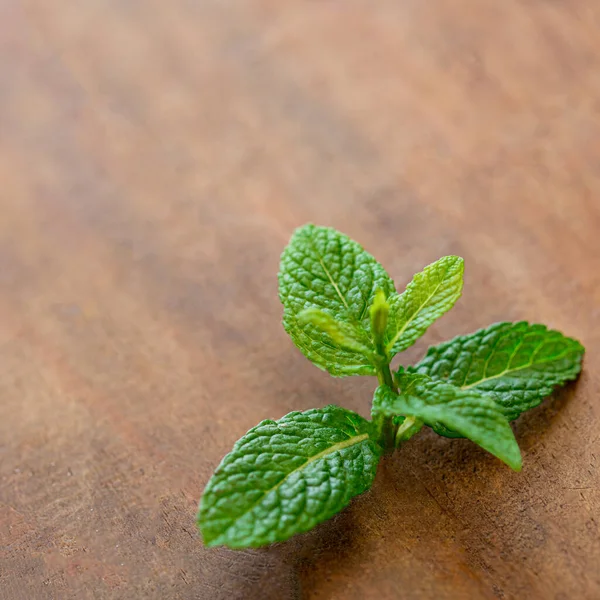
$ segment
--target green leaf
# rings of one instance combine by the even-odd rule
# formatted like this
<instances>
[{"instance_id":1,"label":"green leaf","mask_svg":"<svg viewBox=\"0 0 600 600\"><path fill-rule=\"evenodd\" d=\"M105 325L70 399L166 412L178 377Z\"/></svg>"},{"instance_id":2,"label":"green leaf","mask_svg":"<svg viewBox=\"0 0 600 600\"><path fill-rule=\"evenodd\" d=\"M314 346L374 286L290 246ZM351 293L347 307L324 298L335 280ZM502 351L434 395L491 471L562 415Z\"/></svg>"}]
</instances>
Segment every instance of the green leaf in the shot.
<instances>
[{"instance_id":1,"label":"green leaf","mask_svg":"<svg viewBox=\"0 0 600 600\"><path fill-rule=\"evenodd\" d=\"M342 510L353 497L369 489L374 479L381 449L372 439L374 432L371 424L356 413L334 406L302 412L293 412L276 421L267 420L252 429L236 443L232 451L224 458L206 488L199 507L198 524L207 546L226 545L232 548L256 547L284 540L295 534L307 531Z\"/></svg>"},{"instance_id":2,"label":"green leaf","mask_svg":"<svg viewBox=\"0 0 600 600\"><path fill-rule=\"evenodd\" d=\"M334 320L345 323L345 336L352 330L352 338L373 351L373 344L370 334L370 321L369 310L377 290L381 289L388 296L395 292L393 282L381 265L356 242L333 229L310 224L297 229L282 255L279 276L279 295L284 307L283 325L294 342L306 356L318 366L336 376L357 375L374 375L376 371L370 356L365 353L343 347L326 331L307 320L299 320L299 314L308 309L317 309L327 314Z\"/></svg>"},{"instance_id":3,"label":"green leaf","mask_svg":"<svg viewBox=\"0 0 600 600\"><path fill-rule=\"evenodd\" d=\"M419 337L423 335L429 326L451 308L461 295L463 283L464 260L457 256L446 256L431 264L415 276L401 295L396 294L389 298L390 308L388 331L389 341L387 345L388 352L392 356L410 347Z\"/></svg>"},{"instance_id":4,"label":"green leaf","mask_svg":"<svg viewBox=\"0 0 600 600\"><path fill-rule=\"evenodd\" d=\"M459 336L449 341L430 348L422 361L413 367L409 367L407 371L428 375L435 379L443 380L465 390L474 390L490 393L507 419L514 420L523 412L536 406L558 386L576 378L580 372L584 349L578 341L564 336L560 332L547 329L544 325L502 322L497 323L468 335ZM445 435L450 433L441 429L438 433Z\"/></svg>"},{"instance_id":5,"label":"green leaf","mask_svg":"<svg viewBox=\"0 0 600 600\"><path fill-rule=\"evenodd\" d=\"M400 372L396 378L400 387L400 395L396 394L386 386L380 386L376 391L374 399L374 411L390 416L399 414L432 424L440 423L470 439L517 471L521 470L521 455L510 425L490 396L475 390L461 390L449 384L434 380L426 376Z\"/></svg>"},{"instance_id":6,"label":"green leaf","mask_svg":"<svg viewBox=\"0 0 600 600\"><path fill-rule=\"evenodd\" d=\"M297 318L298 323L302 326L310 324L322 332L328 335L331 340L341 349L352 352L356 352L365 356L369 356L372 351L369 347L359 340L355 338L356 332L355 328L345 322L336 320L327 313L321 310L314 308L310 308L301 312Z\"/></svg>"}]
</instances>

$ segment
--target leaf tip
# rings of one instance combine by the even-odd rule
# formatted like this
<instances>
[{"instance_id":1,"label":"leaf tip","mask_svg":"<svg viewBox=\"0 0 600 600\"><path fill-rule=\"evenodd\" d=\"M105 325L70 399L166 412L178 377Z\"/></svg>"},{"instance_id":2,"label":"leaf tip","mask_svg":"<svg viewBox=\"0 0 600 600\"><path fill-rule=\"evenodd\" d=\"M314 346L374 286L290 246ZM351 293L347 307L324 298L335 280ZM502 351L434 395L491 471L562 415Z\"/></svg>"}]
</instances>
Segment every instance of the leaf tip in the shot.
<instances>
[{"instance_id":1,"label":"leaf tip","mask_svg":"<svg viewBox=\"0 0 600 600\"><path fill-rule=\"evenodd\" d=\"M448 255L443 258L444 262L450 266L450 268L456 268L464 271L464 260L461 256L455 255Z\"/></svg>"},{"instance_id":2,"label":"leaf tip","mask_svg":"<svg viewBox=\"0 0 600 600\"><path fill-rule=\"evenodd\" d=\"M204 517L200 511L199 511L196 518L196 527L201 538L203 545L207 548L228 545L224 540L225 536L223 531L220 532L210 528L208 523L204 522Z\"/></svg>"},{"instance_id":3,"label":"leaf tip","mask_svg":"<svg viewBox=\"0 0 600 600\"><path fill-rule=\"evenodd\" d=\"M517 446L514 450L510 452L510 455L506 456L504 461L513 471L517 472L521 472L522 468L522 456L520 450Z\"/></svg>"}]
</instances>

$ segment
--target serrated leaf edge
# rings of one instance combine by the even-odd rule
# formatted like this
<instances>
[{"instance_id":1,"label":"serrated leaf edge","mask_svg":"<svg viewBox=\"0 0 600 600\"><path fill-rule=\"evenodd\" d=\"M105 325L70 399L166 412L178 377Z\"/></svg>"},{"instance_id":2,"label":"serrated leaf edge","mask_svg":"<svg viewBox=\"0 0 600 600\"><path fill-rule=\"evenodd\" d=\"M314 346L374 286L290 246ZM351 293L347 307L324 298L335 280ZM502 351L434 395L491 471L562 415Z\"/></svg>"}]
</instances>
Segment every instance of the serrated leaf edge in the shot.
<instances>
[{"instance_id":1,"label":"serrated leaf edge","mask_svg":"<svg viewBox=\"0 0 600 600\"><path fill-rule=\"evenodd\" d=\"M255 508L264 498L268 494L276 490L282 485L296 472L302 470L312 463L328 455L359 443L370 438L369 432L351 437L325 449L312 457L285 475L285 477L270 489L264 491L263 495L251 506L243 513L237 516L236 520L244 516ZM204 539L204 543L208 547L216 546L224 543L223 539L225 538L228 531L237 523L234 521L217 537L211 540ZM200 521L202 508L200 508L197 519L197 522L202 532L202 525ZM206 489L202 497L205 498Z\"/></svg>"},{"instance_id":2,"label":"serrated leaf edge","mask_svg":"<svg viewBox=\"0 0 600 600\"><path fill-rule=\"evenodd\" d=\"M409 326L417 317L423 309L435 295L445 281L443 278L437 285L433 291L412 315L412 316L404 325L387 345L386 348L387 352L393 353L393 349L396 344ZM426 268L415 274L400 297L407 291L417 275L423 272ZM458 262L464 266L464 258L454 255L448 255L447 258L452 257L458 259ZM456 261L446 269L445 275L456 265ZM462 283L457 299L462 295ZM434 261L430 266L442 259L438 259L438 261Z\"/></svg>"},{"instance_id":3,"label":"serrated leaf edge","mask_svg":"<svg viewBox=\"0 0 600 600\"><path fill-rule=\"evenodd\" d=\"M470 384L458 386L463 390L474 388L486 382L514 373L530 368L535 364L543 365L545 363L551 363L566 357L569 354L578 350L584 355L585 349L578 340L564 335L559 330L549 329L546 325L536 323L532 324L526 321L519 321L514 324L524 323L529 327L538 325L544 329L546 333L551 334L558 333L565 339L579 346L579 348L569 348L563 353L546 360L535 361L535 357L539 351L540 345L532 356L528 364L512 369L508 368L501 372L495 375L481 379ZM579 361L573 370L573 374L571 378L566 377L565 381L571 381L576 378L581 370L581 361ZM511 354L507 362L510 363L521 347L525 339L525 335L521 339ZM493 354L492 352L487 360L483 369L484 373ZM511 322L501 322L505 324ZM456 336L460 338L466 336Z\"/></svg>"}]
</instances>

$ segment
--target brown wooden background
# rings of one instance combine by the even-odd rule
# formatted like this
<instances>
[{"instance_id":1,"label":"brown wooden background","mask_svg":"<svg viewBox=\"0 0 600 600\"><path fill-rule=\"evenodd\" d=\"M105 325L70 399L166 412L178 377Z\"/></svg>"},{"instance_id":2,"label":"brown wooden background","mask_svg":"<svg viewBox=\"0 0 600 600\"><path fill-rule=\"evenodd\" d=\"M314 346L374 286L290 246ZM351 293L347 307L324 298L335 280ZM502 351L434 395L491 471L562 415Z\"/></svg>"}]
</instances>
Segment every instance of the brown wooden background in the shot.
<instances>
[{"instance_id":1,"label":"brown wooden background","mask_svg":"<svg viewBox=\"0 0 600 600\"><path fill-rule=\"evenodd\" d=\"M4 0L0 14L0 599L175 599L213 600L538 598L560 600L600 598L599 474L600 420L600 6L596 0L382 0L378 1L164 0ZM336 519L289 543L258 551L204 550L193 525L197 502L210 473L238 437L261 419L334 402L367 414L374 380L353 378L334 380L307 363L281 328L276 279L279 255L294 227L309 221L338 227L377 255L401 287L415 271L445 253L466 257L466 287L463 299L403 359L417 360L429 344L501 320L539 320L581 339L589 350L581 380L517 422L515 429L524 454L524 472L516 474L471 444L424 433L383 464L373 488Z\"/></svg>"}]
</instances>

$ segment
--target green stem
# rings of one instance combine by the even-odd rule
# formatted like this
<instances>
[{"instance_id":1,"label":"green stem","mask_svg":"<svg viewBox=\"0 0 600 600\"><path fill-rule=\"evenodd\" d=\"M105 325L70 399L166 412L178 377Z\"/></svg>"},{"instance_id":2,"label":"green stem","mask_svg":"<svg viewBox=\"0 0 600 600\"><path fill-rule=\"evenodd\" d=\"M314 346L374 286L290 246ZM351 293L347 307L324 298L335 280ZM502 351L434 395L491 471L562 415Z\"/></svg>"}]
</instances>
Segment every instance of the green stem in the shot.
<instances>
[{"instance_id":1,"label":"green stem","mask_svg":"<svg viewBox=\"0 0 600 600\"><path fill-rule=\"evenodd\" d=\"M389 363L384 363L378 367L377 371L377 375L378 379L380 385L387 385L393 391L397 394L398 392L398 388L395 383L393 379L389 365Z\"/></svg>"},{"instance_id":2,"label":"green stem","mask_svg":"<svg viewBox=\"0 0 600 600\"><path fill-rule=\"evenodd\" d=\"M383 446L389 451L393 451L396 448L403 442L407 441L421 429L423 425L422 421L413 417L405 417L401 424L397 425L394 424L394 417L384 417L381 423L381 438ZM394 393L398 394L399 390L394 380L388 363L383 362L377 369L377 376L380 385L387 385Z\"/></svg>"},{"instance_id":3,"label":"green stem","mask_svg":"<svg viewBox=\"0 0 600 600\"><path fill-rule=\"evenodd\" d=\"M384 447L389 450L393 450L395 446L396 432L396 427L393 422L393 417L385 417L381 424L382 442ZM388 363L382 363L377 369L377 376L380 385L386 385L396 393L398 393L398 388L395 383Z\"/></svg>"}]
</instances>

